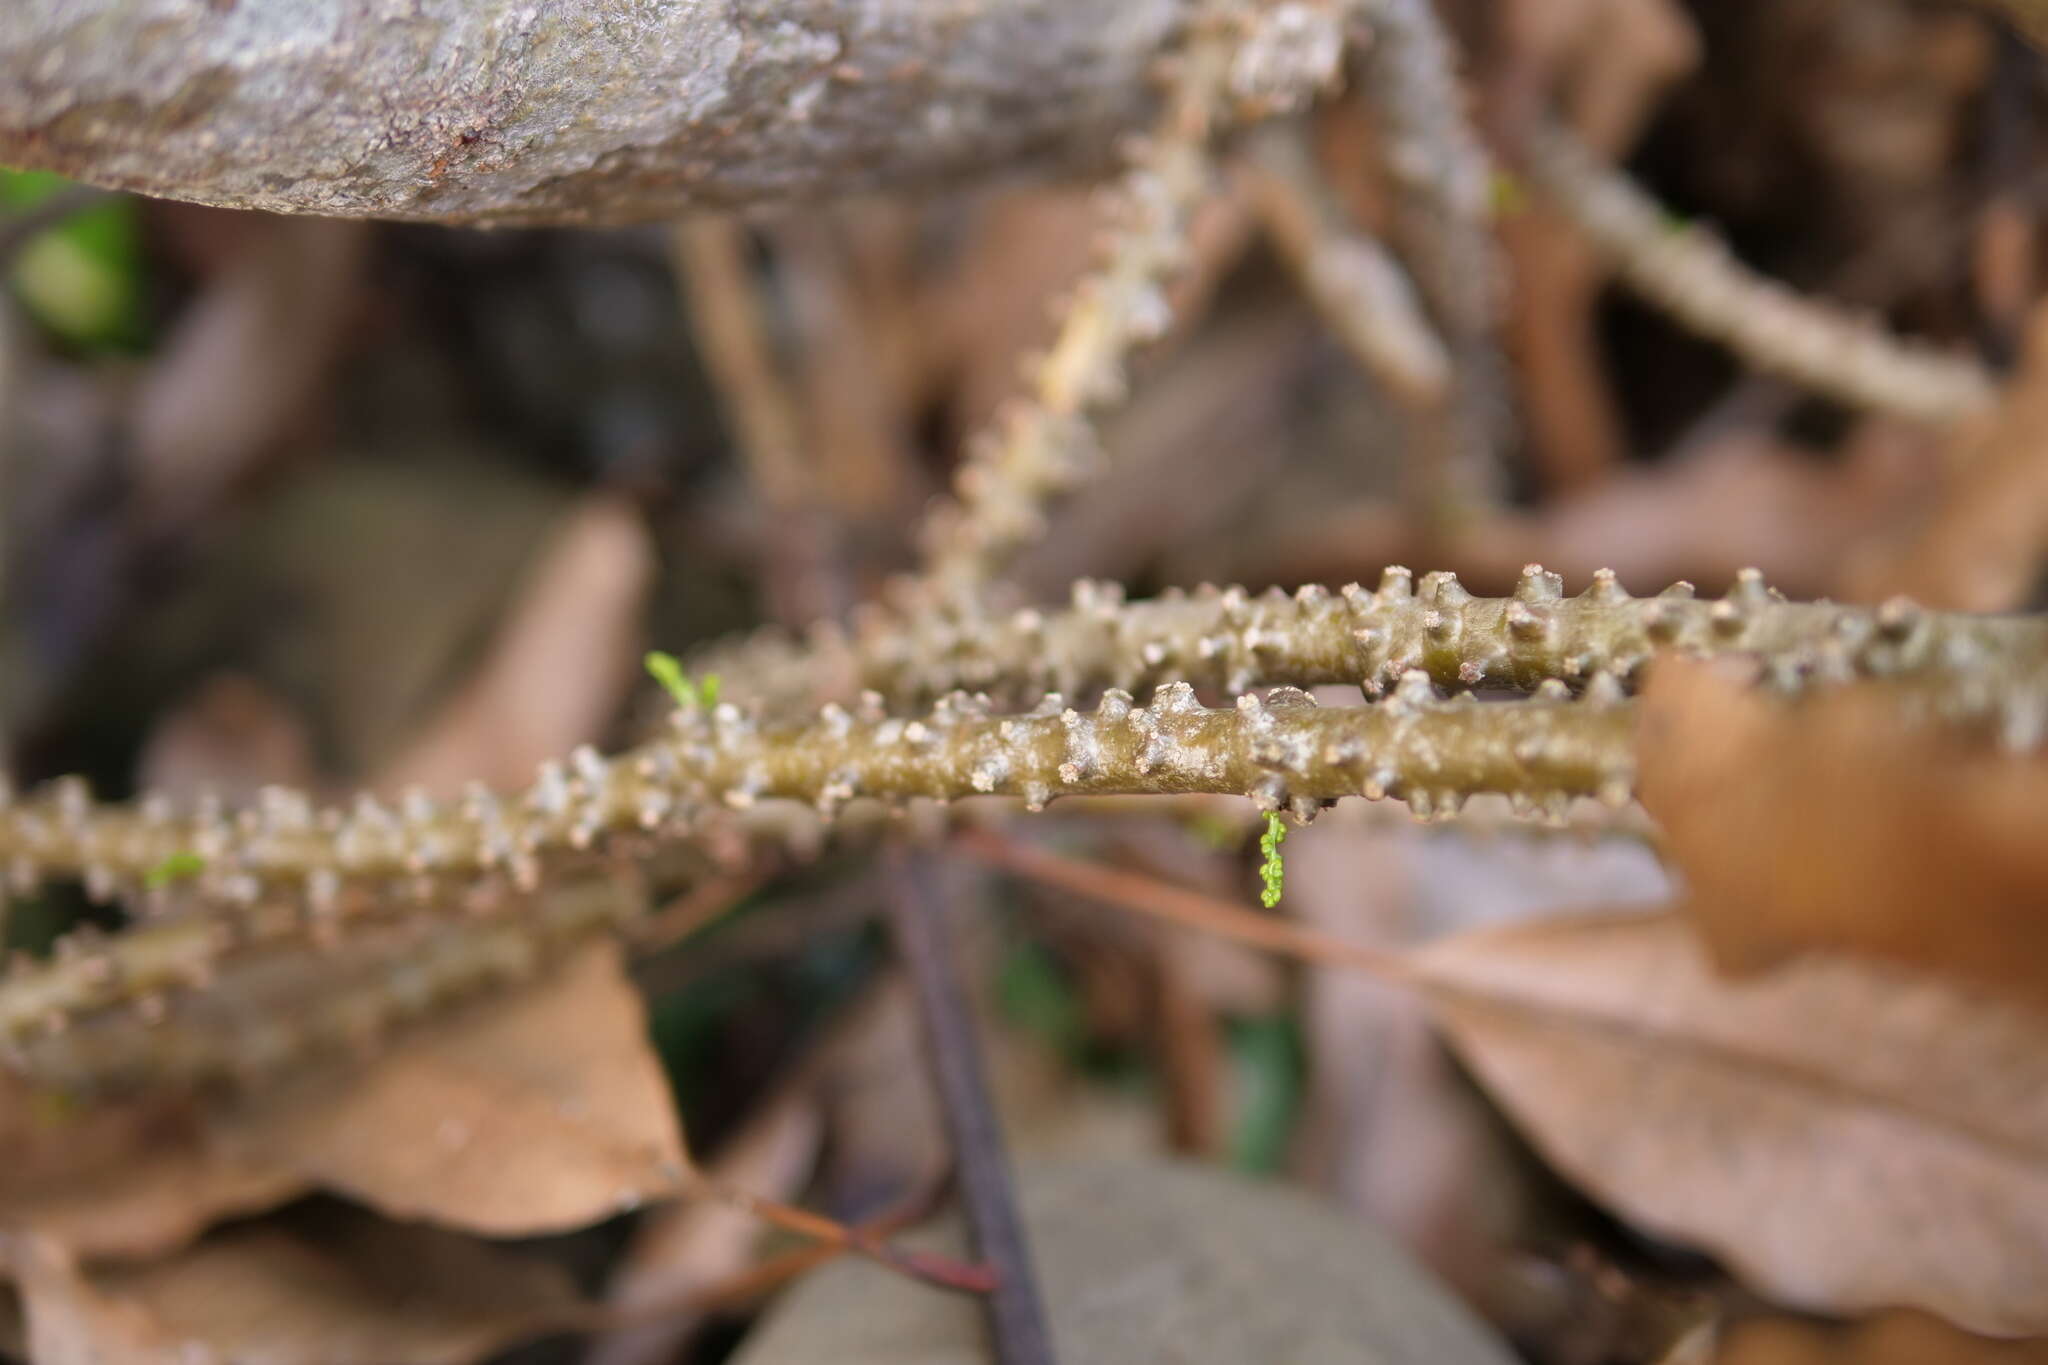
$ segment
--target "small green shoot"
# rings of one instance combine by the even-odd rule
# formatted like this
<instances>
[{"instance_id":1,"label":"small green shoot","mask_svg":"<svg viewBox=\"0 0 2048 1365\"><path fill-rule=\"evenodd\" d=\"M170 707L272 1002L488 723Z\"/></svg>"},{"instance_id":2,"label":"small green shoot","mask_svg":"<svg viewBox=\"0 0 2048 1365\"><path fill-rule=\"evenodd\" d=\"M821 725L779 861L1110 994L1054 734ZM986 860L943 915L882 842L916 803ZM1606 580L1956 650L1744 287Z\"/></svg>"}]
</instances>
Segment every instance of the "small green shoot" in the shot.
<instances>
[{"instance_id":1,"label":"small green shoot","mask_svg":"<svg viewBox=\"0 0 2048 1365\"><path fill-rule=\"evenodd\" d=\"M667 652L655 650L645 654L644 663L647 671L674 699L680 707L709 709L717 705L720 683L719 675L707 673L699 683L694 683L684 672L678 659Z\"/></svg>"},{"instance_id":2,"label":"small green shoot","mask_svg":"<svg viewBox=\"0 0 2048 1365\"><path fill-rule=\"evenodd\" d=\"M144 879L145 887L152 891L159 890L177 881L196 876L205 870L205 861L201 856L191 851L181 850L168 855L147 872Z\"/></svg>"},{"instance_id":3,"label":"small green shoot","mask_svg":"<svg viewBox=\"0 0 2048 1365\"><path fill-rule=\"evenodd\" d=\"M1280 847L1286 837L1287 832L1279 812L1267 812L1266 827L1260 838L1260 847L1263 857L1259 872L1264 884L1261 896L1262 904L1268 909L1276 907L1282 896L1284 881L1284 862Z\"/></svg>"}]
</instances>

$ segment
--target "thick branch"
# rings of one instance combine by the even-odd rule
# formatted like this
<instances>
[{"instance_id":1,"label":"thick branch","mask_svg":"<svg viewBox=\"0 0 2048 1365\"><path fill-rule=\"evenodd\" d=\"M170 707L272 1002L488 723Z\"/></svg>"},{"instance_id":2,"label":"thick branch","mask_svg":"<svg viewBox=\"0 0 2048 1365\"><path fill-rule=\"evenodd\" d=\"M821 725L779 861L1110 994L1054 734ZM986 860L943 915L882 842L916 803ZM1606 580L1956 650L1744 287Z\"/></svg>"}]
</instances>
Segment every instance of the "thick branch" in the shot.
<instances>
[{"instance_id":1,"label":"thick branch","mask_svg":"<svg viewBox=\"0 0 2048 1365\"><path fill-rule=\"evenodd\" d=\"M0 163L49 168L95 184L214 204L325 214L507 223L648 221L694 205L726 205L985 176L991 168L1034 162L1100 169L1117 135L1143 125L1150 101L1146 70L1184 21L1188 0L994 0L970 5L869 0L364 0L7 0L0 28Z\"/></svg>"},{"instance_id":2,"label":"thick branch","mask_svg":"<svg viewBox=\"0 0 2048 1365\"><path fill-rule=\"evenodd\" d=\"M277 800L237 823L213 814L83 804L59 791L0 810L0 851L43 875L85 873L103 889L137 896L151 869L179 851L201 850L206 898L270 912L293 897L307 901L316 932L332 938L357 889L369 910L392 884L428 882L437 901L459 904L460 888L511 869L520 880L539 882L543 857L566 858L612 836L695 837L708 813L778 797L808 802L831 814L857 796L890 802L1009 794L1036 807L1063 795L1230 793L1307 818L1322 804L1351 794L1404 799L1419 815L1454 809L1469 794L1492 791L1554 811L1576 795L1626 801L1632 778L1632 712L1613 686L1576 703L1557 690L1515 707L1440 700L1419 672L1377 706L1321 709L1297 689L1278 689L1268 702L1246 694L1233 709L1202 708L1185 682L1161 688L1147 708L1112 690L1090 714L1064 708L1055 696L1029 715L990 716L964 695L943 702L921 720L850 715L834 707L809 726L763 733L731 707L678 713L676 733L611 761L581 750L572 777L550 765L530 791L503 804L477 797L452 810L417 801L398 814L370 802L317 817L299 800ZM240 933L231 919L224 930L178 921L78 948L50 965L26 965L0 989L0 1042L65 1024L73 1016L206 975Z\"/></svg>"},{"instance_id":3,"label":"thick branch","mask_svg":"<svg viewBox=\"0 0 2048 1365\"><path fill-rule=\"evenodd\" d=\"M1203 709L1185 682L1162 687L1148 708L1113 690L1091 715L1074 712L1053 695L1029 715L993 716L965 693L943 700L921 720L852 715L835 706L806 726L764 731L730 705L678 713L674 734L612 759L580 749L567 769L550 762L528 791L502 801L481 792L451 807L416 796L394 811L365 796L349 811L316 812L299 796L281 793L241 819L147 802L144 806L92 806L64 784L0 810L0 853L27 875L84 875L103 893L139 896L151 871L179 854L198 854L200 888L211 900L258 905L288 888L301 892L318 914L347 913L343 891L354 885L424 878L463 880L499 871L536 881L539 857L589 851L602 836L637 832L687 834L707 808L745 808L760 799L789 797L833 813L854 797L945 800L982 794L1020 796L1035 808L1058 796L1193 793L1247 794L1269 809L1292 803L1300 815L1346 794L1517 792L1595 795L1627 756L1626 733L1602 707L1576 708L1554 699L1506 709L1434 702L1428 679L1418 672L1396 700L1365 708L1317 708L1293 688L1270 708L1248 693L1234 709ZM1576 736L1588 725L1597 732L1532 760L1521 743L1533 736Z\"/></svg>"},{"instance_id":4,"label":"thick branch","mask_svg":"<svg viewBox=\"0 0 2048 1365\"><path fill-rule=\"evenodd\" d=\"M21 976L0 989L0 1049L14 1068L40 1083L83 1097L224 1083L251 1089L321 1059L368 1052L401 1029L472 999L528 982L563 960L575 945L626 922L642 910L637 888L614 873L558 885L482 917L460 913L388 924L339 946L286 938L227 958L201 940L209 926L198 923L146 927L112 939L97 953ZM83 991L78 967L98 962L95 990Z\"/></svg>"},{"instance_id":5,"label":"thick branch","mask_svg":"<svg viewBox=\"0 0 2048 1365\"><path fill-rule=\"evenodd\" d=\"M1511 597L1474 597L1450 574L1387 569L1377 589L1304 587L1293 594L1210 588L1127 604L1116 585L1081 582L1067 610L904 618L880 611L862 617L850 637L824 627L802 644L768 633L705 656L695 665L726 677L734 694L773 713L797 712L865 688L895 706L914 705L959 688L988 690L1000 704L1023 704L1048 689L1080 695L1110 685L1136 690L1177 679L1234 693L1255 685L1357 683L1376 695L1410 669L1422 669L1442 686L1532 689L1547 679L1581 680L1603 671L1628 678L1658 650L1763 656L1787 684L1802 676L1951 676L1967 710L2003 721L2015 745L2030 745L2048 720L2048 620L1921 611L1902 600L1880 607L1786 601L1751 569L1719 600L1697 599L1688 583L1639 599L1604 571L1578 596L1565 597L1561 577L1530 565Z\"/></svg>"}]
</instances>

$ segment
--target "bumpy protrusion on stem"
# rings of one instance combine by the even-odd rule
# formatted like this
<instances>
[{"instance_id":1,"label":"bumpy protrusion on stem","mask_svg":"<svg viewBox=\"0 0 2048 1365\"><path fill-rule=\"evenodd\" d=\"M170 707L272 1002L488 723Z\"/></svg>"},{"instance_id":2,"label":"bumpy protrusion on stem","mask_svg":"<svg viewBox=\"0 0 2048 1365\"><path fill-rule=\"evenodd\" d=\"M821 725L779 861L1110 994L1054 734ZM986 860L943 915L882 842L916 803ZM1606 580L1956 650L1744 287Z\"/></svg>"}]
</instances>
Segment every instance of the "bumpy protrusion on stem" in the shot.
<instances>
[{"instance_id":1,"label":"bumpy protrusion on stem","mask_svg":"<svg viewBox=\"0 0 2048 1365\"><path fill-rule=\"evenodd\" d=\"M321 948L300 939L282 940L234 958L207 990L171 981L87 1008L79 1005L22 1026L19 1016L38 981L35 972L0 989L0 1044L13 1068L40 1084L79 1096L99 1097L151 1088L180 1089L223 1084L248 1089L321 1059L370 1053L403 1027L470 999L527 982L563 959L571 946L622 924L640 909L639 892L629 881L610 875L565 883L533 897L517 897L487 917L461 914L389 924L337 947Z\"/></svg>"},{"instance_id":2,"label":"bumpy protrusion on stem","mask_svg":"<svg viewBox=\"0 0 2048 1365\"><path fill-rule=\"evenodd\" d=\"M601 842L644 835L688 839L697 832L696 812L780 797L810 803L828 816L857 796L889 802L1009 794L1038 807L1060 796L1203 792L1240 795L1306 819L1322 805L1348 794L1401 797L1425 815L1474 792L1522 793L1546 800L1598 794L1629 778L1629 717L1616 698L1481 707L1466 696L1438 702L1426 675L1414 673L1385 705L1323 709L1291 687L1220 710L1202 707L1185 681L1160 688L1146 707L1116 689L1085 713L1050 695L1028 714L991 715L984 700L956 693L917 719L857 717L832 706L807 726L765 732L731 705L678 714L674 734L608 761L583 752L565 770L550 764L517 799L445 809L416 804L408 820L367 799L282 826L252 821L229 841L216 813L83 805L72 786L29 798L0 818L0 852L29 859L47 875L96 867L109 885L131 895L151 868L177 849L206 846L208 887L231 887L252 916L301 913L332 930L351 907L374 908L401 890L422 906L484 879L530 890L549 859L570 860ZM244 919L172 920L25 970L0 989L0 1037L60 1030L77 1010L204 981L230 941L287 938Z\"/></svg>"},{"instance_id":3,"label":"bumpy protrusion on stem","mask_svg":"<svg viewBox=\"0 0 2048 1365\"><path fill-rule=\"evenodd\" d=\"M2048 702L2048 619L1920 611L1903 602L1879 607L1786 601L1747 570L1722 601L1700 600L1686 583L1637 599L1604 570L1579 594L1567 597L1556 577L1533 565L1508 598L1475 597L1451 574L1388 569L1374 589L1304 587L1292 593L1208 587L1128 604L1114 585L1079 583L1067 610L939 613L908 622L886 612L865 615L850 634L818 635L806 648L764 635L723 656L731 678L746 655L748 696L772 714L816 704L812 690L821 678L872 690L900 708L959 687L989 690L999 704L1017 704L1046 689L1080 696L1109 685L1137 689L1176 679L1235 693L1256 685L1357 683L1377 696L1409 669L1424 669L1440 686L1531 690L1552 677L1578 684L1600 672L1632 679L1658 648L1769 659L1776 680L1925 676L1943 681L1957 713L1998 719L2018 747L2040 732Z\"/></svg>"},{"instance_id":4,"label":"bumpy protrusion on stem","mask_svg":"<svg viewBox=\"0 0 2048 1365\"><path fill-rule=\"evenodd\" d=\"M1387 570L1376 587L1257 594L1208 588L1132 605L1115 588L1081 584L1069 610L994 618L930 618L912 629L874 625L836 649L841 674L873 685L852 709L828 704L805 724L770 723L732 704L676 712L671 735L612 759L582 749L510 797L475 787L455 803L410 795L318 811L305 796L277 789L233 814L207 798L180 808L160 798L104 808L75 780L0 799L0 861L24 890L46 876L72 876L143 911L173 911L111 938L73 937L51 961L16 964L0 987L0 1040L51 1036L109 1007L159 1010L253 955L344 946L399 921L432 922L451 907L489 905L575 877L578 861L642 838L681 854L731 841L734 822L770 825L797 808L756 803L794 797L831 816L850 800L1009 794L1036 806L1069 794L1225 792L1304 818L1345 793L1404 798L1418 815L1451 814L1471 792L1505 792L1524 813L1558 814L1573 795L1627 800L1630 750L1624 685L1656 649L1757 655L1777 687L1850 676L1902 679L1901 718L1970 719L2014 749L2038 745L2048 731L2048 620L1930 613L1900 599L1872 608L1786 602L1748 572L1720 600L1699 600L1687 584L1637 599L1606 573L1572 597L1557 577L1531 565L1507 598L1475 598L1450 575ZM890 718L886 709L937 687L980 680L1082 696L1110 686L1090 712L1048 695L1025 714L996 715L987 697L953 692L918 719ZM1300 686L1353 682L1382 700L1368 707L1316 708ZM1256 682L1289 684L1220 711L1198 705L1195 685L1241 694ZM1531 689L1521 706L1438 699L1437 689ZM152 872L186 854L198 871L150 891ZM1120 689L1164 682L1146 707Z\"/></svg>"},{"instance_id":5,"label":"bumpy protrusion on stem","mask_svg":"<svg viewBox=\"0 0 2048 1365\"><path fill-rule=\"evenodd\" d=\"M944 601L970 596L999 573L1016 550L1039 537L1049 501L1091 477L1103 461L1088 414L1118 401L1126 391L1125 361L1133 350L1165 333L1173 318L1163 286L1188 255L1187 219L1208 192L1213 169L1209 149L1213 128L1232 103L1283 104L1333 76L1341 45L1334 6L1292 5L1271 16L1246 7L1217 5L1198 13L1189 41L1173 61L1165 113L1154 135L1135 146L1132 166L1106 194L1111 216L1097 266L1077 284L1063 306L1059 331L1047 354L1031 362L1028 394L1002 410L990 429L972 440L955 482L954 499L935 508L924 532L927 571L921 588Z\"/></svg>"}]
</instances>

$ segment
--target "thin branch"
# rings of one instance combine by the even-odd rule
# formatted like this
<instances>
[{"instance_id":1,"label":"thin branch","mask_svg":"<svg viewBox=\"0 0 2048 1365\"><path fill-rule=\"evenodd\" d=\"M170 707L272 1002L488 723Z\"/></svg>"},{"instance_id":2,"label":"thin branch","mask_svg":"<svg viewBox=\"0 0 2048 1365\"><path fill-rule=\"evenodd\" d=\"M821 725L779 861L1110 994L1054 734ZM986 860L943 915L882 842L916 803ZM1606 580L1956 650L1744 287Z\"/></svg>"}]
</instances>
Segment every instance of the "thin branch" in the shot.
<instances>
[{"instance_id":1,"label":"thin branch","mask_svg":"<svg viewBox=\"0 0 2048 1365\"><path fill-rule=\"evenodd\" d=\"M953 844L977 859L1021 877L1202 933L1211 934L1314 964L1360 970L1383 979L1404 980L1406 969L1398 955L1360 945L1137 873L1051 853L1038 846L1006 838L991 831L976 829L958 833Z\"/></svg>"},{"instance_id":2,"label":"thin branch","mask_svg":"<svg viewBox=\"0 0 2048 1365\"><path fill-rule=\"evenodd\" d=\"M529 982L565 958L573 947L629 922L643 911L644 896L628 879L618 875L569 883L489 913L389 925L342 943L307 942L302 936L236 954L232 925L196 919L142 928L72 952L50 965L14 972L0 988L0 1050L15 1070L70 1095L100 1096L225 1084L249 1090L323 1058L363 1053L384 1043L402 1029L467 1001Z\"/></svg>"},{"instance_id":3,"label":"thin branch","mask_svg":"<svg viewBox=\"0 0 2048 1365\"><path fill-rule=\"evenodd\" d=\"M777 1290L806 1273L862 1245L888 1246L891 1237L928 1219L951 1181L949 1176L912 1191L909 1197L878 1217L847 1227L846 1235L831 1234L789 1251L770 1256L734 1275L652 1299L630 1303L608 1302L578 1304L559 1314L550 1313L540 1325L548 1330L605 1333L669 1324L682 1317L742 1308ZM957 1272L939 1287L986 1292L987 1285L977 1281L965 1285Z\"/></svg>"},{"instance_id":4,"label":"thin branch","mask_svg":"<svg viewBox=\"0 0 2048 1365\"><path fill-rule=\"evenodd\" d=\"M1301 129L1275 127L1256 131L1249 141L1250 158L1255 169L1254 200L1263 223L1305 293L1337 337L1370 376L1406 407L1433 412L1439 410L1451 394L1452 363L1405 270L1375 238L1348 219L1314 164Z\"/></svg>"},{"instance_id":5,"label":"thin branch","mask_svg":"<svg viewBox=\"0 0 2048 1365\"><path fill-rule=\"evenodd\" d=\"M699 351L720 392L726 416L754 486L772 518L810 499L814 482L802 459L801 425L792 391L780 373L749 264L747 228L738 218L708 214L687 220L672 229L670 241L675 273L686 287L689 318Z\"/></svg>"},{"instance_id":6,"label":"thin branch","mask_svg":"<svg viewBox=\"0 0 2048 1365\"><path fill-rule=\"evenodd\" d=\"M687 220L671 230L671 252L676 272L687 286L689 319L704 365L716 385L727 423L763 510L768 592L778 620L803 621L835 616L843 604L837 600L844 575L832 571L834 533L822 503L819 479L804 457L803 427L794 390L780 369L749 263L747 228L730 216L709 215Z\"/></svg>"},{"instance_id":7,"label":"thin branch","mask_svg":"<svg viewBox=\"0 0 2048 1365\"><path fill-rule=\"evenodd\" d=\"M1233 52L1230 27L1213 21L1194 36L1176 63L1167 109L1155 136L1140 147L1133 166L1109 193L1113 219L1099 266L1074 289L1051 350L1032 367L1028 397L1008 405L990 430L973 439L955 481L953 500L935 507L923 534L928 579L940 600L966 600L999 573L1016 550L1040 537L1047 502L1086 479L1102 461L1088 413L1122 398L1127 382L1123 366L1133 347L1162 335L1173 319L1161 284L1186 255L1186 220L1210 188L1213 166L1207 149L1215 121L1220 117Z\"/></svg>"},{"instance_id":8,"label":"thin branch","mask_svg":"<svg viewBox=\"0 0 2048 1365\"><path fill-rule=\"evenodd\" d=\"M698 1176L690 1192L715 1198L781 1229L809 1239L822 1246L854 1252L932 1286L974 1294L993 1294L1001 1288L987 1266L963 1263L943 1255L894 1245L868 1227L844 1224L820 1214L759 1196L740 1188Z\"/></svg>"},{"instance_id":9,"label":"thin branch","mask_svg":"<svg viewBox=\"0 0 2048 1365\"><path fill-rule=\"evenodd\" d=\"M1535 183L1613 262L1621 278L1642 296L1670 312L1678 322L1724 344L1760 371L1784 377L1848 404L1928 422L1945 423L1983 412L1992 402L1996 385L1988 371L1974 360L1891 335L1877 321L1798 293L1747 268L1707 229L1680 221L1624 175L1600 162L1565 130L1550 124L1529 132L1524 150L1525 166Z\"/></svg>"},{"instance_id":10,"label":"thin branch","mask_svg":"<svg viewBox=\"0 0 2048 1365\"><path fill-rule=\"evenodd\" d=\"M1436 14L1432 0L1364 0L1360 7L1373 32L1362 58L1361 93L1385 142L1387 168L1397 188L1394 238L1446 340L1452 360L1452 402L1445 419L1422 430L1418 492L1431 520L1454 525L1474 503L1493 500L1503 484L1502 461L1511 426L1507 363L1496 341L1505 271L1490 223L1492 175L1489 158L1466 111L1455 46Z\"/></svg>"},{"instance_id":11,"label":"thin branch","mask_svg":"<svg viewBox=\"0 0 2048 1365\"><path fill-rule=\"evenodd\" d=\"M950 1137L969 1229L977 1252L994 1273L995 1283L985 1302L998 1365L1054 1365L1053 1344L1016 1198L1001 1129L986 1079L972 1014L958 978L959 970L929 854L894 851L890 911L895 941L914 985L929 1062Z\"/></svg>"}]
</instances>

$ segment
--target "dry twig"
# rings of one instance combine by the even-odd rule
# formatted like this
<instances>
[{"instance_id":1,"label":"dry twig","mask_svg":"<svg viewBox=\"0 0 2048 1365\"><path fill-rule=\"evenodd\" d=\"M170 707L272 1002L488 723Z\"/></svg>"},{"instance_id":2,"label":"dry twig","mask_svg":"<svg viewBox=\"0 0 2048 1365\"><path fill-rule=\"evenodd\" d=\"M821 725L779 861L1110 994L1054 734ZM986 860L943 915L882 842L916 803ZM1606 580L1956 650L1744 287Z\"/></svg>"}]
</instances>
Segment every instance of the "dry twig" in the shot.
<instances>
[{"instance_id":1,"label":"dry twig","mask_svg":"<svg viewBox=\"0 0 2048 1365\"><path fill-rule=\"evenodd\" d=\"M1530 131L1524 149L1526 168L1547 197L1612 258L1623 281L1686 325L1723 343L1761 371L1781 375L1848 404L1930 422L1950 422L1986 410L1995 391L1991 376L1975 361L1890 335L1873 321L1801 295L1746 268L1706 229L1681 222L1622 174L1603 165L1564 130L1553 125Z\"/></svg>"}]
</instances>

